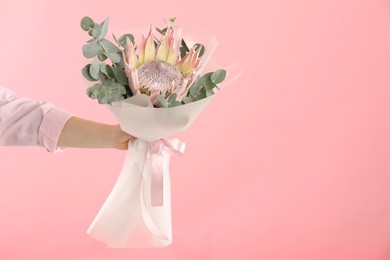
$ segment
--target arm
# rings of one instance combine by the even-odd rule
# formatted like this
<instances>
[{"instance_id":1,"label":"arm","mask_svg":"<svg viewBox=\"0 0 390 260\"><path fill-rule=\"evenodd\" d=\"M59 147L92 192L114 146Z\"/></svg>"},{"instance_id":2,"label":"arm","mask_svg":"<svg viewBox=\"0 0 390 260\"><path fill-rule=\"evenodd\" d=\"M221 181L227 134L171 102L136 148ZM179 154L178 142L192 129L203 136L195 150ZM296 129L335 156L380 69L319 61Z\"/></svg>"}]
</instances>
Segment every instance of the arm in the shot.
<instances>
[{"instance_id":1,"label":"arm","mask_svg":"<svg viewBox=\"0 0 390 260\"><path fill-rule=\"evenodd\" d=\"M11 91L5 88L0 87L0 145L13 146L40 146L51 152L57 151L58 146L67 147L96 148L108 148L127 149L127 143L132 137L120 130L119 126L106 125L90 121L76 117L70 113L57 108L47 102L31 100L26 98L19 98Z\"/></svg>"},{"instance_id":2,"label":"arm","mask_svg":"<svg viewBox=\"0 0 390 260\"><path fill-rule=\"evenodd\" d=\"M127 149L127 145L129 140L133 137L124 132L120 129L119 125L108 125L95 122L76 117L71 117L66 123L59 137L58 142L58 146L70 147L89 148L108 148Z\"/></svg>"}]
</instances>

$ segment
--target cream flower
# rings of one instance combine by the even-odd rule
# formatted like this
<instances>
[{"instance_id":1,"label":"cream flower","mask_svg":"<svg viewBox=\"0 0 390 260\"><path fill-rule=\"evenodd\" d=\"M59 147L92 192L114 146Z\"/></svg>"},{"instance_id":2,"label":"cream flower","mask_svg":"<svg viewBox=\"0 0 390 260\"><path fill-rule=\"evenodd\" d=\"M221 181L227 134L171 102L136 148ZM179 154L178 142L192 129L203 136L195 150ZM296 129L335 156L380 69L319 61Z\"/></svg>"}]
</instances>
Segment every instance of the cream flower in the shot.
<instances>
[{"instance_id":1,"label":"cream flower","mask_svg":"<svg viewBox=\"0 0 390 260\"><path fill-rule=\"evenodd\" d=\"M173 29L169 26L165 34L159 42L156 49L152 27L151 26L148 36L142 38L140 45L136 48L128 38L125 53L125 70L129 83L130 88L133 94L144 94L148 95L155 106L161 106L156 96L161 95L166 99L175 92L177 95L176 101L180 101L186 96L190 86L196 78L201 64L200 52L200 48L196 51L194 47L181 59L179 49L181 40L180 31Z\"/></svg>"}]
</instances>

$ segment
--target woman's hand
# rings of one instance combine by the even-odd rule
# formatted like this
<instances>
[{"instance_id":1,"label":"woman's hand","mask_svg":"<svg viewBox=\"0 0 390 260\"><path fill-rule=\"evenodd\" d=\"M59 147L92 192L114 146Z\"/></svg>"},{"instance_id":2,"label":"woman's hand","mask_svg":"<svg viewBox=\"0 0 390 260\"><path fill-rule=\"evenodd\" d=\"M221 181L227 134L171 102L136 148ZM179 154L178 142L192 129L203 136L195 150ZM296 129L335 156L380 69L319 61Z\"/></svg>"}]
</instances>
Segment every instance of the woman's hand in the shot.
<instances>
[{"instance_id":1,"label":"woman's hand","mask_svg":"<svg viewBox=\"0 0 390 260\"><path fill-rule=\"evenodd\" d=\"M134 139L134 137L121 130L120 125L115 125L111 127L114 135L113 138L114 144L114 148L122 150L127 150L128 148L128 142L133 139Z\"/></svg>"},{"instance_id":2,"label":"woman's hand","mask_svg":"<svg viewBox=\"0 0 390 260\"><path fill-rule=\"evenodd\" d=\"M128 148L128 142L134 138L130 135L126 133L121 130L119 125L111 125L103 124L91 121L76 117L71 117L66 123L63 128L58 141L57 145L61 147L95 148L114 148L124 150Z\"/></svg>"}]
</instances>

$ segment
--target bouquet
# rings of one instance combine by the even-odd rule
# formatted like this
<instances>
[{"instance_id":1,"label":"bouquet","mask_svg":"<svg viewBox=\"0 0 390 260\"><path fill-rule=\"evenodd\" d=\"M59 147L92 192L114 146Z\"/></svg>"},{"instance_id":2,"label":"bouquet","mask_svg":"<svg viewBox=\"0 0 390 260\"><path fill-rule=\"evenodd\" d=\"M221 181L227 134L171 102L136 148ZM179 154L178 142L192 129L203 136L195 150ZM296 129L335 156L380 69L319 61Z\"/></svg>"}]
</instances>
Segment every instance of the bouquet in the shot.
<instances>
[{"instance_id":1,"label":"bouquet","mask_svg":"<svg viewBox=\"0 0 390 260\"><path fill-rule=\"evenodd\" d=\"M136 45L134 35L129 33L118 36L112 32L113 41L106 39L109 18L99 24L88 17L81 19L81 27L92 37L82 48L85 58L95 58L82 69L83 76L92 83L86 92L90 98L95 99L101 104L105 104L118 120L122 130L137 138L129 142L128 151L120 175L111 192L87 231L89 235L111 247L162 247L172 243L169 165L170 157L184 154L185 143L171 136L188 128L195 119L212 99L220 83L224 81L228 73L224 68L202 73L218 42L213 38L207 44L197 43L191 45L182 36L182 30L174 24L174 17L165 23L165 28L150 27L146 36L142 36L140 43Z\"/></svg>"}]
</instances>

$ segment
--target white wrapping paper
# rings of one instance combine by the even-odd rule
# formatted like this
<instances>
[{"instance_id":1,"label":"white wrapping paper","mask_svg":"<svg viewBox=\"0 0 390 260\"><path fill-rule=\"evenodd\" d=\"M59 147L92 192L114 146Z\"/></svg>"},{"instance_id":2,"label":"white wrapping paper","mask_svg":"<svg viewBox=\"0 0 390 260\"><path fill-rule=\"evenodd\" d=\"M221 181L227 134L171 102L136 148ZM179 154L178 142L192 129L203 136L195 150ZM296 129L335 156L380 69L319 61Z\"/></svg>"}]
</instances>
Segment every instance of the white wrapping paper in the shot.
<instances>
[{"instance_id":1,"label":"white wrapping paper","mask_svg":"<svg viewBox=\"0 0 390 260\"><path fill-rule=\"evenodd\" d=\"M169 165L169 159L172 154L182 154L184 144L179 140L168 137L186 129L209 103L214 96L181 106L169 108L154 108L147 95L136 95L123 101L112 103L108 108L115 115L124 131L138 138L129 142L128 152L119 177L114 187L87 231L90 236L104 243L109 247L128 248L161 247L166 246L172 243L171 211ZM156 165L160 165L162 181L162 200L157 207L153 205L152 193L155 188L152 175Z\"/></svg>"},{"instance_id":2,"label":"white wrapping paper","mask_svg":"<svg viewBox=\"0 0 390 260\"><path fill-rule=\"evenodd\" d=\"M214 95L204 99L181 106L169 108L153 108L149 96L139 94L120 102L115 102L106 107L115 115L124 131L138 138L129 143L128 151L119 177L111 192L87 231L90 236L104 243L109 247L126 248L162 247L172 244L171 206L170 193L169 160L171 155L181 155L184 151L184 143L179 140L169 137L175 134L187 129L200 113L209 103L213 99ZM206 47L202 60L203 65L198 72L201 76L204 70L208 72L220 67L211 58L218 44L216 37L206 32L201 28L199 32L195 32L196 37L185 37L189 46L195 44L189 39L195 39L199 42L203 43ZM236 79L241 73L238 66L227 66L228 75L223 84L224 88ZM146 32L147 28L142 29L131 29L130 31L135 33ZM128 31L114 33L121 36Z\"/></svg>"}]
</instances>

